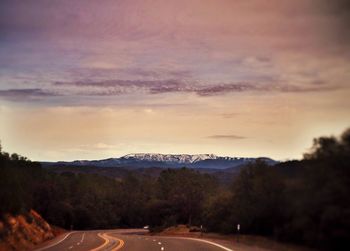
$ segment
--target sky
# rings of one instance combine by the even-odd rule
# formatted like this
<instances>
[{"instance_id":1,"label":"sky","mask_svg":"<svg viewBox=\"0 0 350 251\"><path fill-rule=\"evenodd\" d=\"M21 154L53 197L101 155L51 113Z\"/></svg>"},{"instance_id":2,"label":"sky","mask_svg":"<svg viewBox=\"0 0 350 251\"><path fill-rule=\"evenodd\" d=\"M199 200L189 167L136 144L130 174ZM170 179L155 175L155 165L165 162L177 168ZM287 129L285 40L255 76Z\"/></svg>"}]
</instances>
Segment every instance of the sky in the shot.
<instances>
[{"instance_id":1,"label":"sky","mask_svg":"<svg viewBox=\"0 0 350 251\"><path fill-rule=\"evenodd\" d=\"M350 3L345 0L139 0L118 1L80 0L75 1L37 0L1 0L0 5L0 139L4 150L21 154L33 160L49 160L99 159L120 156L131 153L211 153L223 156L253 157L266 156L279 160L298 159L311 148L313 137L338 135L350 126Z\"/></svg>"}]
</instances>

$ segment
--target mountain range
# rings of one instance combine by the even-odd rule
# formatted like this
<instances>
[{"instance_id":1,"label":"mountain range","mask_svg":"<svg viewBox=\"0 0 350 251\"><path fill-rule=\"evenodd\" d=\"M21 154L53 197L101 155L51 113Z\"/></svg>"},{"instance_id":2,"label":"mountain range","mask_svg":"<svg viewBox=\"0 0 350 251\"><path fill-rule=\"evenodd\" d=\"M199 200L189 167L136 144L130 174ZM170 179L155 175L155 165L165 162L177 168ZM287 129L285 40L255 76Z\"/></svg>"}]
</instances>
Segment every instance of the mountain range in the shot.
<instances>
[{"instance_id":1,"label":"mountain range","mask_svg":"<svg viewBox=\"0 0 350 251\"><path fill-rule=\"evenodd\" d=\"M227 157L223 157L212 154L198 154L194 155L186 154L165 154L143 153L139 153L135 154L130 154L117 158L111 158L99 160L77 160L70 162L58 161L60 162L42 162L46 166L82 166L105 167L123 167L146 168L154 167L169 168L178 168L182 167L206 169L221 169L234 168L245 165L258 159L260 159L272 165L278 162L274 160L266 157L258 158Z\"/></svg>"}]
</instances>

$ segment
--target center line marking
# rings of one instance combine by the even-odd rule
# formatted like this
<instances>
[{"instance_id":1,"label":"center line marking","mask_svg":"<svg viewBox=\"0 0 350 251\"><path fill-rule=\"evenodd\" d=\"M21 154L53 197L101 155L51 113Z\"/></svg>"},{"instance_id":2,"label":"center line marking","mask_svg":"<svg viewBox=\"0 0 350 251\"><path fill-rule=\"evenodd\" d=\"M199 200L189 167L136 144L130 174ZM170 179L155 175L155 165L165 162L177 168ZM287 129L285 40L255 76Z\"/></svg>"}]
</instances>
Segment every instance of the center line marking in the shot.
<instances>
[{"instance_id":1,"label":"center line marking","mask_svg":"<svg viewBox=\"0 0 350 251\"><path fill-rule=\"evenodd\" d=\"M101 245L98 247L91 250L89 251L99 251L105 249L108 244L110 243L112 244L112 247L111 247L109 247L109 249L112 248L111 251L116 251L122 248L124 245L125 244L123 240L116 237L112 236L107 233L103 233L103 234L100 233L97 235L106 241ZM120 244L115 247L113 247L116 244L118 240L119 243Z\"/></svg>"},{"instance_id":2,"label":"center line marking","mask_svg":"<svg viewBox=\"0 0 350 251\"><path fill-rule=\"evenodd\" d=\"M99 246L96 248L89 250L91 251L95 251L99 250L103 248L109 243L109 239L105 237L104 236L103 234L99 233L98 232L98 236L104 240L103 244Z\"/></svg>"}]
</instances>

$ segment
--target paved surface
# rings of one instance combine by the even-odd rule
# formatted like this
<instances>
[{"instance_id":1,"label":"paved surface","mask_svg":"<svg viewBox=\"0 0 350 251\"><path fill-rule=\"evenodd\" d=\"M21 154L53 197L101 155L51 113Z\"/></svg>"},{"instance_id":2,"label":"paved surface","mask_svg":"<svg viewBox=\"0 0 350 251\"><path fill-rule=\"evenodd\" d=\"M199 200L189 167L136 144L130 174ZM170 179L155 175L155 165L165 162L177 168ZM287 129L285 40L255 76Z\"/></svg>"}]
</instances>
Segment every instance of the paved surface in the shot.
<instances>
[{"instance_id":1,"label":"paved surface","mask_svg":"<svg viewBox=\"0 0 350 251\"><path fill-rule=\"evenodd\" d=\"M250 251L250 248L237 247L237 249L227 243L220 243L216 241L210 241L202 239L196 239L177 237L153 236L146 235L146 231L138 229L133 229L121 230L106 230L82 231L70 232L55 239L45 243L37 248L36 251L84 251L88 250L93 251L116 251L118 250L143 251L225 251Z\"/></svg>"}]
</instances>

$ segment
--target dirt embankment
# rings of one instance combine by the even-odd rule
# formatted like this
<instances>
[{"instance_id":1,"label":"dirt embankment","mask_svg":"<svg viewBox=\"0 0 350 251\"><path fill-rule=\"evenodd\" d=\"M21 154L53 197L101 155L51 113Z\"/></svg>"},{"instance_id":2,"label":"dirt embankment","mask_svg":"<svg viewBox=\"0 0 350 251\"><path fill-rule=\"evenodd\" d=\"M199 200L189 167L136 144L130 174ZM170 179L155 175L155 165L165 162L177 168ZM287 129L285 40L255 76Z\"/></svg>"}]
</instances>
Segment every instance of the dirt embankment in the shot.
<instances>
[{"instance_id":1,"label":"dirt embankment","mask_svg":"<svg viewBox=\"0 0 350 251\"><path fill-rule=\"evenodd\" d=\"M34 210L30 210L28 213L15 216L9 214L3 215L0 219L0 251L16 250L28 250L32 249L35 245L52 238L57 235L58 235L61 230L53 228L36 212Z\"/></svg>"}]
</instances>

